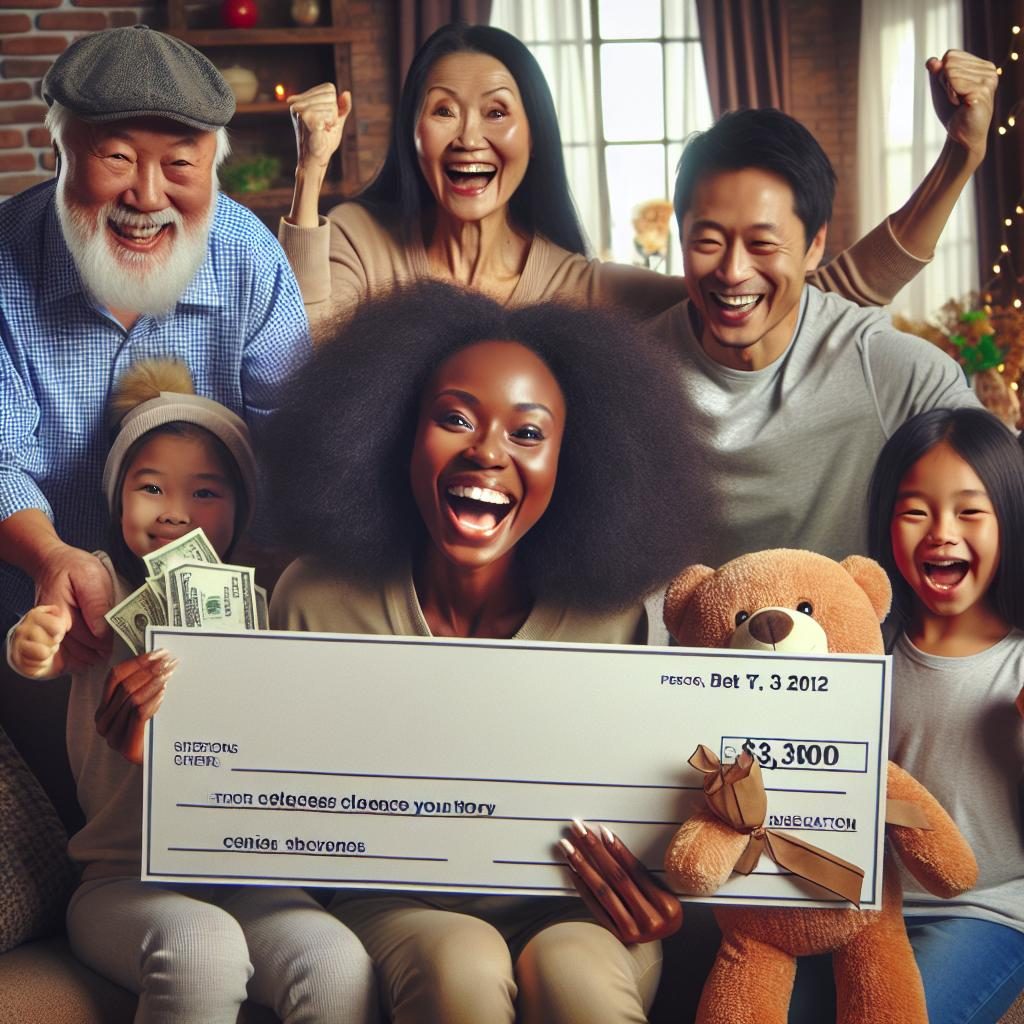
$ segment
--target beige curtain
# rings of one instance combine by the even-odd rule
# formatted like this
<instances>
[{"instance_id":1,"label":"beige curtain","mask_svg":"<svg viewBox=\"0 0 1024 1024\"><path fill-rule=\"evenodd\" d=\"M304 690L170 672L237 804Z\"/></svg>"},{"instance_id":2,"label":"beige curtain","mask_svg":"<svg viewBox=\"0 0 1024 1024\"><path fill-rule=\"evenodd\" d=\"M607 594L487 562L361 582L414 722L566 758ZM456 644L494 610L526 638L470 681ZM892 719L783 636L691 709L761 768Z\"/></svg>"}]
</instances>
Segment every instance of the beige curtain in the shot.
<instances>
[{"instance_id":1,"label":"beige curtain","mask_svg":"<svg viewBox=\"0 0 1024 1024\"><path fill-rule=\"evenodd\" d=\"M861 11L861 40L859 64L857 150L858 165L857 226L862 234L903 203L932 164L945 141L945 130L934 113L925 62L929 56L939 56L950 46L962 46L961 0L863 0ZM932 316L951 298L956 298L977 287L975 222L972 189L969 183L951 215L928 268L900 291L888 308L892 311L918 320Z\"/></svg>"}]
</instances>

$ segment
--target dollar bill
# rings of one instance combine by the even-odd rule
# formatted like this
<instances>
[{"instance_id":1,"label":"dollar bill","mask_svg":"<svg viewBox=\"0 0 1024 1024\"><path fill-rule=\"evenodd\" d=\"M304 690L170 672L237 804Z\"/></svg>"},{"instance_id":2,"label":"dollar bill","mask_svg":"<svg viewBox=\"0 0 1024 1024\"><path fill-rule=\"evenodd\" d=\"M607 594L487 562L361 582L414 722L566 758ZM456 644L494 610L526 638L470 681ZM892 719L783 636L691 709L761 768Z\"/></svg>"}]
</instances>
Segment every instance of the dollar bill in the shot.
<instances>
[{"instance_id":1,"label":"dollar bill","mask_svg":"<svg viewBox=\"0 0 1024 1024\"><path fill-rule=\"evenodd\" d=\"M261 630L265 630L269 629L268 595L266 589L258 585L255 585L256 596L257 628Z\"/></svg>"},{"instance_id":2,"label":"dollar bill","mask_svg":"<svg viewBox=\"0 0 1024 1024\"><path fill-rule=\"evenodd\" d=\"M166 588L166 577L163 575L159 577L146 577L145 584L160 602L166 612L167 607Z\"/></svg>"},{"instance_id":3,"label":"dollar bill","mask_svg":"<svg viewBox=\"0 0 1024 1024\"><path fill-rule=\"evenodd\" d=\"M145 651L145 631L147 625L167 625L167 619L164 607L146 584L131 594L106 614L106 620L117 635L121 637L132 652L137 655Z\"/></svg>"},{"instance_id":4,"label":"dollar bill","mask_svg":"<svg viewBox=\"0 0 1024 1024\"><path fill-rule=\"evenodd\" d=\"M214 564L220 564L220 558L200 527L175 540L171 541L156 551L142 556L150 578L160 578L171 568L186 562Z\"/></svg>"},{"instance_id":5,"label":"dollar bill","mask_svg":"<svg viewBox=\"0 0 1024 1024\"><path fill-rule=\"evenodd\" d=\"M200 562L191 562L173 566L167 571L168 625L234 631L257 630L257 601L253 569L248 567Z\"/></svg>"}]
</instances>

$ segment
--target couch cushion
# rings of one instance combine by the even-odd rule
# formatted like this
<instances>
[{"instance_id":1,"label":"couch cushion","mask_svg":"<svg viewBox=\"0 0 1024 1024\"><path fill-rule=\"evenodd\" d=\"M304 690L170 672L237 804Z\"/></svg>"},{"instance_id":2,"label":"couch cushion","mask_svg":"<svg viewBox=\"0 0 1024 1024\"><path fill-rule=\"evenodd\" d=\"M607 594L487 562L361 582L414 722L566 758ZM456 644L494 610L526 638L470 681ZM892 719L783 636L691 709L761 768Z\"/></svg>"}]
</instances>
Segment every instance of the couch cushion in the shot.
<instances>
[{"instance_id":1,"label":"couch cushion","mask_svg":"<svg viewBox=\"0 0 1024 1024\"><path fill-rule=\"evenodd\" d=\"M66 852L67 837L53 806L4 731L0 728L0 892L4 893L0 906L0 953L24 942L62 929L66 902L75 881L75 870Z\"/></svg>"},{"instance_id":2,"label":"couch cushion","mask_svg":"<svg viewBox=\"0 0 1024 1024\"><path fill-rule=\"evenodd\" d=\"M0 956L0 1024L131 1024L135 1016L136 1000L134 996L96 974L77 961L71 953L64 938L30 942Z\"/></svg>"}]
</instances>

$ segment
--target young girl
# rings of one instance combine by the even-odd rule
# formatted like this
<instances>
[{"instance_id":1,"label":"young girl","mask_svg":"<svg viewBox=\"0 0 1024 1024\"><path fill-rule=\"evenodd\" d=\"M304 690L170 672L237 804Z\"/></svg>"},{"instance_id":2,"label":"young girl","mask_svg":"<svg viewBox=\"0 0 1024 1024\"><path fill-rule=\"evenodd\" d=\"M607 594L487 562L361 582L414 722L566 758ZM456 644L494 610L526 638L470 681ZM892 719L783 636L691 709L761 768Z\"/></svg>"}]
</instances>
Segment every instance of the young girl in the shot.
<instances>
[{"instance_id":1,"label":"young girl","mask_svg":"<svg viewBox=\"0 0 1024 1024\"><path fill-rule=\"evenodd\" d=\"M339 335L323 345L295 379L271 430L270 468L275 512L302 558L287 569L276 590L270 613L276 628L400 635L510 638L570 642L643 642L647 630L641 599L679 566L686 527L673 513L678 494L691 484L689 467L672 442L686 424L669 354L605 317L553 305L510 311L485 298L438 284L425 284L364 304ZM622 921L617 897L600 927L576 899L410 893L340 893L331 907L365 943L378 968L385 1010L395 1024L513 1024L620 1024L645 1020L661 969L658 938L679 926L679 900L638 876L638 891L620 890L642 926ZM598 834L578 823L572 848L601 847Z\"/></svg>"},{"instance_id":2,"label":"young girl","mask_svg":"<svg viewBox=\"0 0 1024 1024\"><path fill-rule=\"evenodd\" d=\"M1013 435L992 414L977 409L931 410L908 421L890 439L879 456L870 491L871 554L885 567L893 582L892 651L894 658L890 756L926 785L950 813L973 848L981 869L977 888L958 899L943 902L927 895L904 874L906 923L922 975L931 1024L980 1024L997 1021L1024 987L1024 828L1021 805L1024 728L1013 706L1024 679L1024 459Z\"/></svg>"},{"instance_id":3,"label":"young girl","mask_svg":"<svg viewBox=\"0 0 1024 1024\"><path fill-rule=\"evenodd\" d=\"M357 939L304 892L294 888L171 886L140 882L142 737L145 723L157 711L175 663L162 650L131 657L123 642L116 638L110 662L73 673L67 720L68 753L86 823L69 842L69 852L83 867L81 884L72 897L67 914L69 940L78 959L139 996L136 1022L233 1024L246 996L271 1007L283 1022L377 1022L373 968ZM201 526L220 557L226 558L249 521L256 496L256 466L244 421L220 404L194 395L188 370L180 362L154 361L137 364L122 377L111 406L116 432L104 470L102 483L112 515L111 552L97 554L111 575L116 604L141 585L145 572L142 556ZM33 678L54 678L70 667L61 643L70 624L53 605L31 609L8 635L8 658L14 670Z\"/></svg>"}]
</instances>

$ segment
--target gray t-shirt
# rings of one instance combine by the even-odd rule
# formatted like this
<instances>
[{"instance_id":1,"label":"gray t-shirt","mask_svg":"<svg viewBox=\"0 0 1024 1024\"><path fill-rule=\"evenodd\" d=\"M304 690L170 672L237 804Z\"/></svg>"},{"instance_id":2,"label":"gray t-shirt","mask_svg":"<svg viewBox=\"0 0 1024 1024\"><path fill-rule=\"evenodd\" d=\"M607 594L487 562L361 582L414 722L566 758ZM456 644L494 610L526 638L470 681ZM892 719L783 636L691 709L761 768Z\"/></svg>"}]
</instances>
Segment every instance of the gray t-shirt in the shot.
<instances>
[{"instance_id":1,"label":"gray t-shirt","mask_svg":"<svg viewBox=\"0 0 1024 1024\"><path fill-rule=\"evenodd\" d=\"M716 568L743 553L779 547L808 549L835 558L866 553L866 509L869 480L880 449L892 432L911 416L926 409L978 404L957 364L929 342L895 331L887 314L805 286L795 335L785 353L768 367L750 372L725 368L706 356L691 323L689 301L672 308L652 323L652 330L676 351L691 427L689 435L673 440L687 450L693 470L693 487L678 497L680 527L693 538L687 563L703 563Z\"/></svg>"},{"instance_id":2,"label":"gray t-shirt","mask_svg":"<svg viewBox=\"0 0 1024 1024\"><path fill-rule=\"evenodd\" d=\"M1021 802L1024 797L1024 723L1013 704L1024 683L1024 633L1014 629L1006 638L979 654L955 659L922 653L901 633L893 651L893 696L889 756L924 784L950 814L974 851L979 867L977 888L951 900L942 900L922 890L908 873L903 870L904 910L907 915L935 914L981 918L1024 931L1024 823Z\"/></svg>"}]
</instances>

